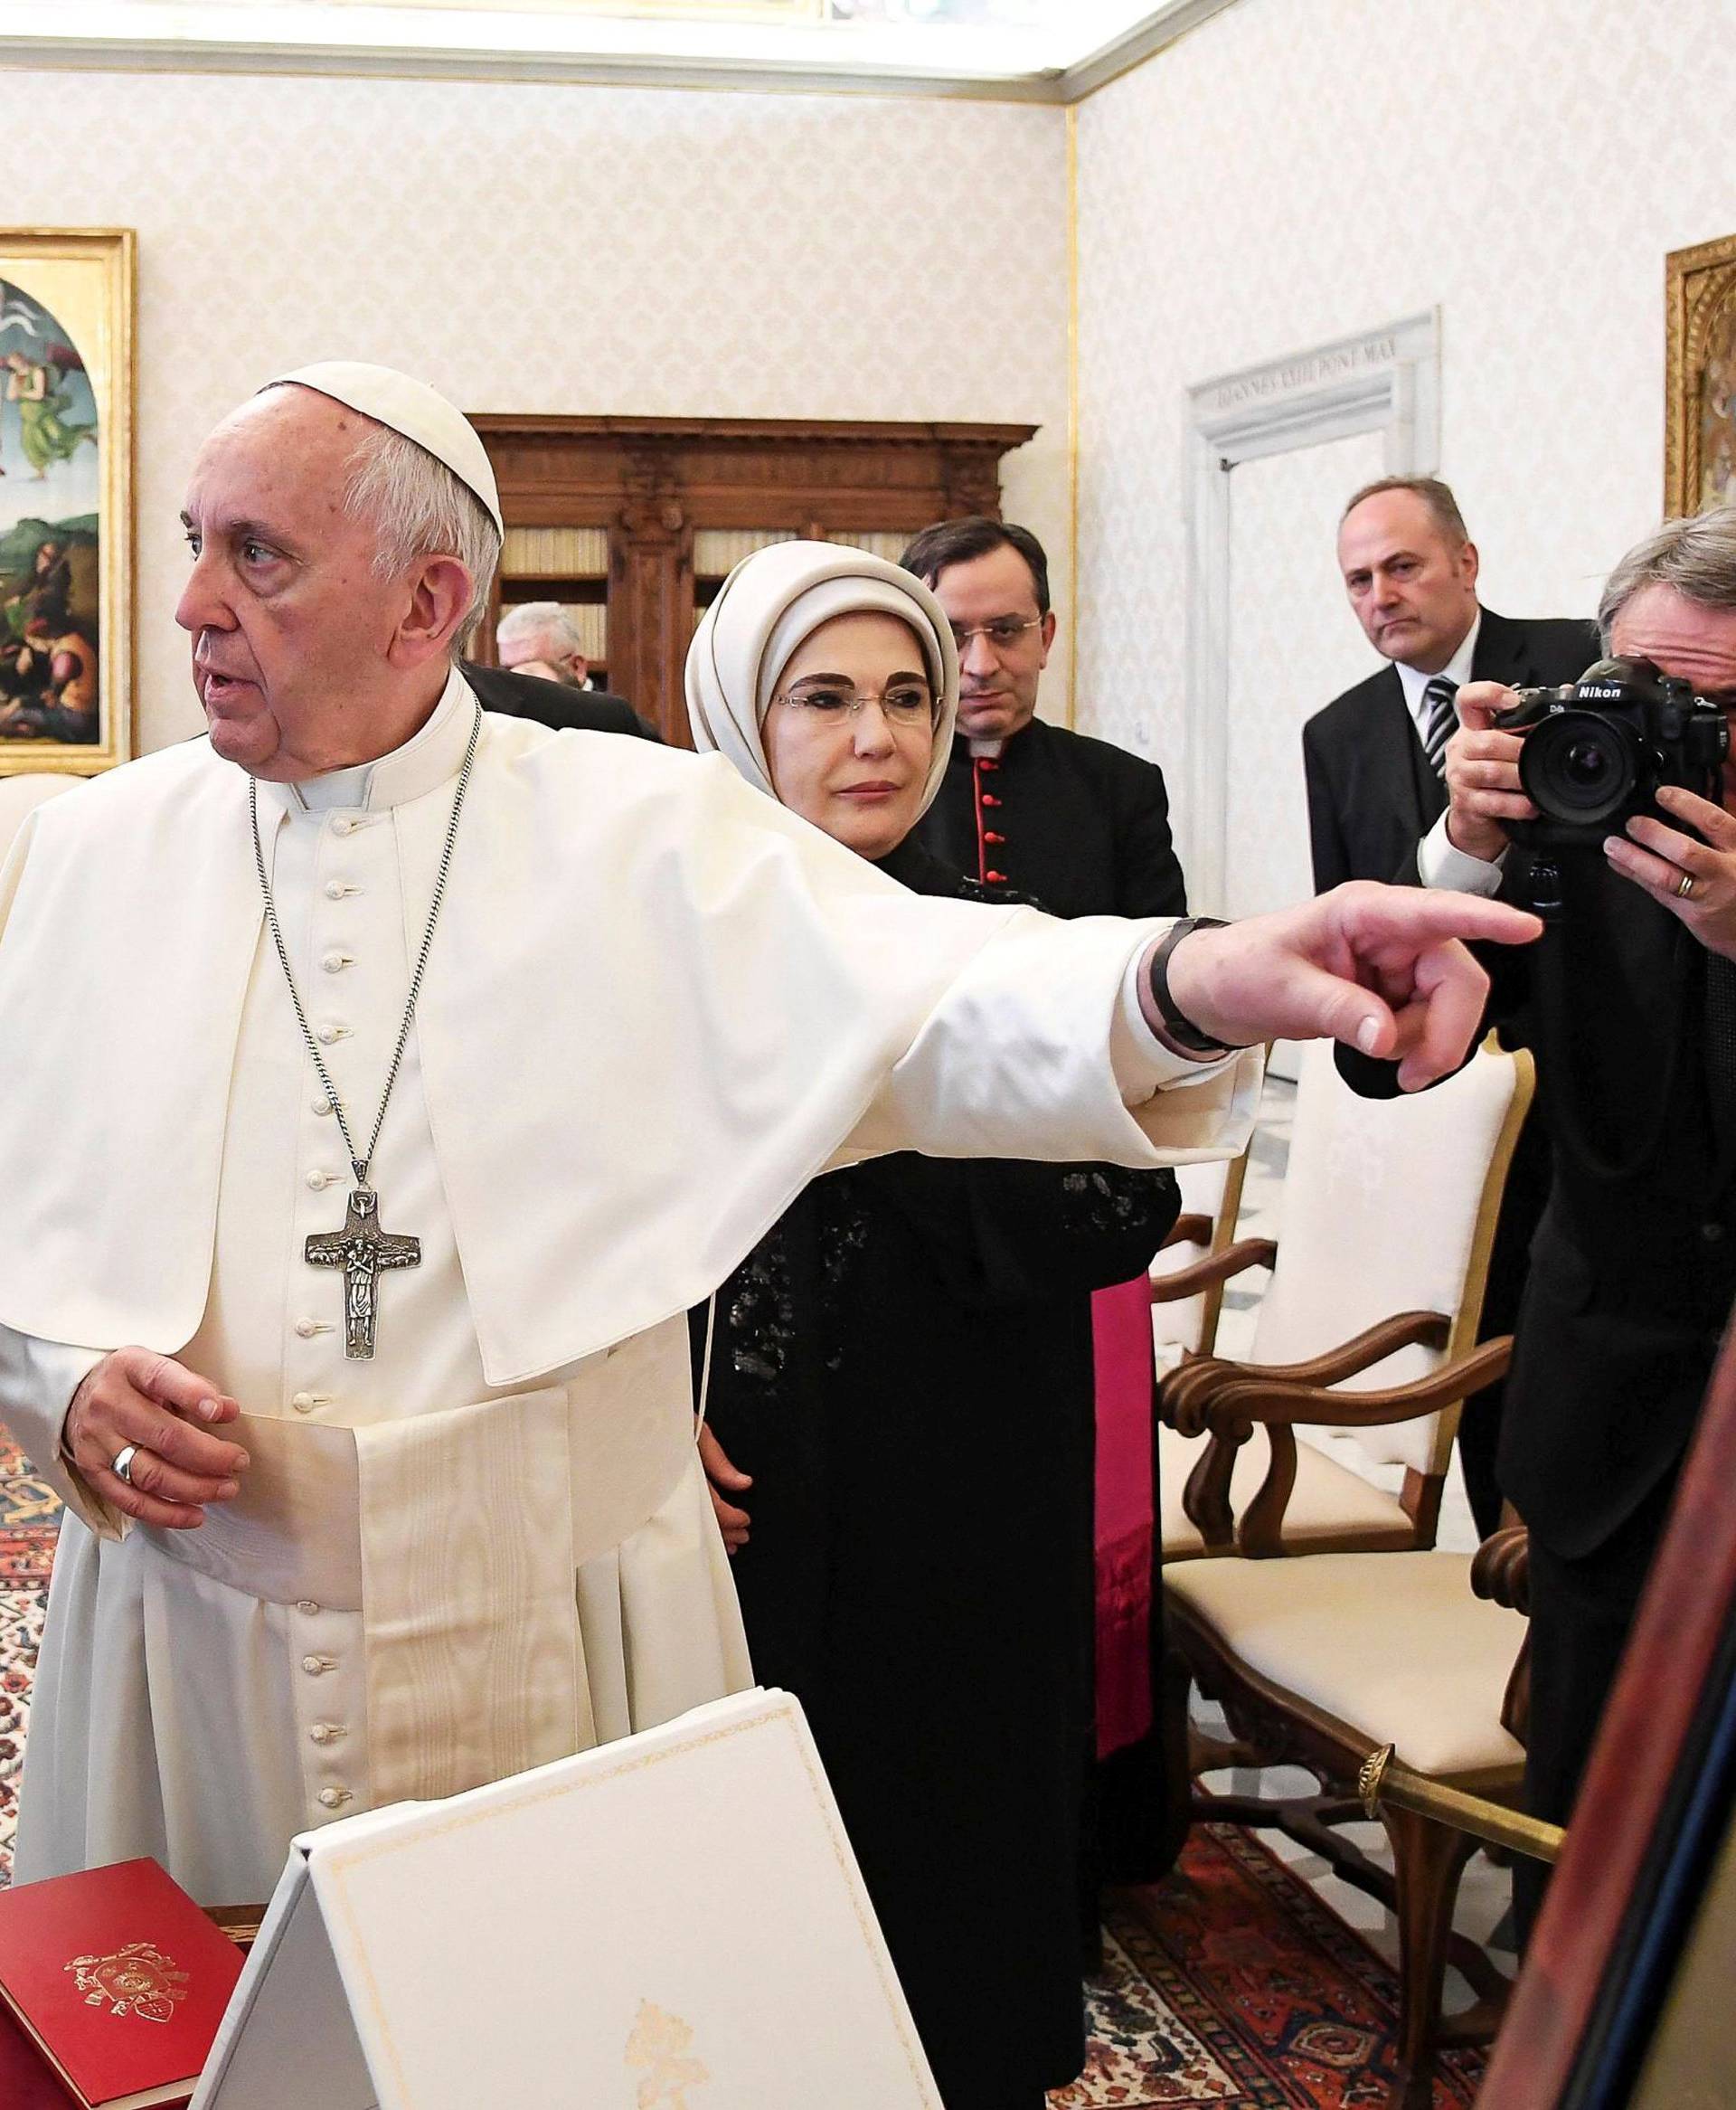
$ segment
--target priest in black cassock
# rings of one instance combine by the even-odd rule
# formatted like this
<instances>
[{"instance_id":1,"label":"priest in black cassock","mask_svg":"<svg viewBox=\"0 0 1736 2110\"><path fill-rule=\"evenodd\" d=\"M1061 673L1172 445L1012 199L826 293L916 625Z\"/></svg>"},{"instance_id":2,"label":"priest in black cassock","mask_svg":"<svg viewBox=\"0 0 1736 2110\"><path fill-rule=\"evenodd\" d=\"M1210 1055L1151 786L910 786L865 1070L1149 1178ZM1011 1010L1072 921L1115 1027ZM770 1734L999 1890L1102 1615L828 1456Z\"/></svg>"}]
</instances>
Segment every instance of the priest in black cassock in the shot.
<instances>
[{"instance_id":1,"label":"priest in black cassock","mask_svg":"<svg viewBox=\"0 0 1736 2110\"><path fill-rule=\"evenodd\" d=\"M1185 881L1172 842L1166 783L1156 763L1035 716L1040 680L1056 634L1045 550L1028 528L976 515L927 527L906 547L901 563L931 587L950 621L961 668L958 717L942 788L918 831L924 845L945 864L976 879L987 898L1024 897L1057 916L1185 913ZM1095 1328L1075 1344L1081 1358L1104 1358L1097 1403L1099 1515L1097 1525L1096 1739L1080 1893L1086 1956L1094 1962L1099 1947L1098 1890L1102 1880L1150 1880L1164 1873L1177 1834L1167 1812L1158 1681L1147 1674L1156 1594L1157 1489L1153 1471L1150 1542L1126 1533L1127 1499L1109 1490L1128 1459L1154 1457L1148 1396L1130 1396L1127 1377L1150 1353L1143 1260L1134 1282L1104 1284L1094 1302ZM1079 1468L1091 1480L1094 1462L1087 1452Z\"/></svg>"},{"instance_id":2,"label":"priest in black cassock","mask_svg":"<svg viewBox=\"0 0 1736 2110\"><path fill-rule=\"evenodd\" d=\"M1137 916L1185 913L1185 884L1172 842L1165 781L1158 765L1108 743L1054 725L1035 716L1040 681L1056 631L1045 552L1028 529L983 516L969 516L929 526L908 545L901 562L934 591L952 626L961 669L958 716L945 780L920 828L921 839L942 862L980 882L992 899L1009 888L1062 918L1104 913Z\"/></svg>"}]
</instances>

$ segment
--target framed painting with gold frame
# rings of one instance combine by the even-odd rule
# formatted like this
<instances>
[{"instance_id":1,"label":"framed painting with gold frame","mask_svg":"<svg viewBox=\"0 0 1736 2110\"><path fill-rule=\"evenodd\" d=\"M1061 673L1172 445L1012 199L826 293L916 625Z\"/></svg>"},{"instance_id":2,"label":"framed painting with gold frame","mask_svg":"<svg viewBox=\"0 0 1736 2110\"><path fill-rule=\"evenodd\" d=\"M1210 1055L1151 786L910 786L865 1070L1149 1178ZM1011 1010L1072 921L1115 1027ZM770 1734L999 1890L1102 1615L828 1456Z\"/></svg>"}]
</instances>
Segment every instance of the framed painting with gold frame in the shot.
<instances>
[{"instance_id":1,"label":"framed painting with gold frame","mask_svg":"<svg viewBox=\"0 0 1736 2110\"><path fill-rule=\"evenodd\" d=\"M133 523L135 237L131 230L0 230L0 776L41 771L91 774L129 759L134 752Z\"/></svg>"},{"instance_id":2,"label":"framed painting with gold frame","mask_svg":"<svg viewBox=\"0 0 1736 2110\"><path fill-rule=\"evenodd\" d=\"M1665 459L1665 511L1672 516L1697 513L1715 505L1736 503L1736 235L1671 253L1666 260L1666 319L1667 375Z\"/></svg>"}]
</instances>

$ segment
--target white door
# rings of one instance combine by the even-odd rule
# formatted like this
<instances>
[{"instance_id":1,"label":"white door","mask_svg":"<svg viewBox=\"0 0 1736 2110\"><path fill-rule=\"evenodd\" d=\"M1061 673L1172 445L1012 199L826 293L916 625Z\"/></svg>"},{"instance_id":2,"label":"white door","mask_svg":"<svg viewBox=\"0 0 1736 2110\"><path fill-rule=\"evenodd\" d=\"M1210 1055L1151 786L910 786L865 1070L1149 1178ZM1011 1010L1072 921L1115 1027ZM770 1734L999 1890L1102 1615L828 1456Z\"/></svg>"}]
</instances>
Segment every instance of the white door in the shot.
<instances>
[{"instance_id":1,"label":"white door","mask_svg":"<svg viewBox=\"0 0 1736 2110\"><path fill-rule=\"evenodd\" d=\"M1371 432L1242 461L1230 471L1229 681L1225 785L1225 913L1233 918L1292 904L1313 894L1301 738L1304 721L1379 664L1351 612L1335 564L1335 535L1344 502L1356 488L1383 474L1382 435ZM1273 1057L1278 1074L1295 1076L1291 1051L1281 1046Z\"/></svg>"}]
</instances>

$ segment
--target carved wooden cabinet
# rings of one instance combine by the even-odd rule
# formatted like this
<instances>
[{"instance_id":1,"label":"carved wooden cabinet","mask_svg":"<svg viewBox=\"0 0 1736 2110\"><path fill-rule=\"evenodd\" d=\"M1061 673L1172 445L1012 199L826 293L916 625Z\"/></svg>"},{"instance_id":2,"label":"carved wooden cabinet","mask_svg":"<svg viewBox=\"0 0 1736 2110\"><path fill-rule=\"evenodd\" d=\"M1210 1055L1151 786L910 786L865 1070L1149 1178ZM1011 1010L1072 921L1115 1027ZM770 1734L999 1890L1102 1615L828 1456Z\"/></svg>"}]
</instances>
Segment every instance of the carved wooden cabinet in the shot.
<instances>
[{"instance_id":1,"label":"carved wooden cabinet","mask_svg":"<svg viewBox=\"0 0 1736 2110\"><path fill-rule=\"evenodd\" d=\"M732 563L755 546L794 536L857 543L894 559L911 533L933 521L967 513L999 514L1001 458L1033 437L1033 425L475 415L496 474L507 531L500 577L476 656L492 660L494 621L503 605L547 599L574 609L591 644L593 666L672 742L689 743L682 692L682 668L696 620Z\"/></svg>"}]
</instances>

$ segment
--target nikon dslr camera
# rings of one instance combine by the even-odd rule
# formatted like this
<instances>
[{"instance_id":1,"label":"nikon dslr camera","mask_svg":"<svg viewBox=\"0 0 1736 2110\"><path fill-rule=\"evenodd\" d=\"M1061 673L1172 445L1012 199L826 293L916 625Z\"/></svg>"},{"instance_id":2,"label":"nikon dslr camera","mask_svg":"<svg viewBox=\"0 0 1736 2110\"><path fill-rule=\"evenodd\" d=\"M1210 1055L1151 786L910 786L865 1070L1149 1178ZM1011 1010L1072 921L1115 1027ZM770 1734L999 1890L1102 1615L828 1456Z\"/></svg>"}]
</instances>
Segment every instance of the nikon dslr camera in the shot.
<instances>
[{"instance_id":1,"label":"nikon dslr camera","mask_svg":"<svg viewBox=\"0 0 1736 2110\"><path fill-rule=\"evenodd\" d=\"M1665 676L1647 658L1628 657L1600 659L1572 685L1516 691L1515 704L1492 719L1495 729L1525 734L1518 768L1523 789L1538 809L1538 819L1507 824L1512 837L1529 847L1593 847L1639 813L1660 818L1655 794L1666 784L1684 787L1715 803L1720 798L1721 771L1731 742L1723 708L1695 694L1688 681Z\"/></svg>"}]
</instances>

